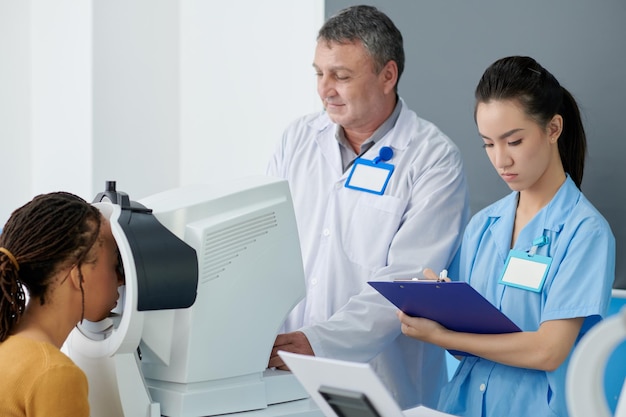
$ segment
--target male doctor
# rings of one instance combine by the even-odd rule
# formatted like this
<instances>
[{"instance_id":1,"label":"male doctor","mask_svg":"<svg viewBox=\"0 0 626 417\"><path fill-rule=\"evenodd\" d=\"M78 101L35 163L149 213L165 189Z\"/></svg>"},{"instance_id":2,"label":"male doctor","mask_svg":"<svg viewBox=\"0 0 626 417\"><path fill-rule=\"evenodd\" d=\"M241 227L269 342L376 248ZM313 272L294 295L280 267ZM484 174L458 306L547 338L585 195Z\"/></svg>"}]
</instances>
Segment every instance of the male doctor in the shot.
<instances>
[{"instance_id":1,"label":"male doctor","mask_svg":"<svg viewBox=\"0 0 626 417\"><path fill-rule=\"evenodd\" d=\"M341 11L327 21L319 31L313 66L317 77L317 88L325 111L301 117L287 128L268 167L268 174L287 179L291 189L301 241L307 292L306 298L289 314L284 326L285 333L277 336L268 366L286 369L277 350L370 363L403 409L420 404L436 407L440 387L447 379L444 351L440 348L402 336L396 314L396 308L366 283L371 280L389 280L419 276L424 267L446 269L458 247L469 215L468 193L459 150L435 125L417 117L397 95L397 85L404 66L403 36L389 18L372 6L354 6Z\"/></svg>"}]
</instances>

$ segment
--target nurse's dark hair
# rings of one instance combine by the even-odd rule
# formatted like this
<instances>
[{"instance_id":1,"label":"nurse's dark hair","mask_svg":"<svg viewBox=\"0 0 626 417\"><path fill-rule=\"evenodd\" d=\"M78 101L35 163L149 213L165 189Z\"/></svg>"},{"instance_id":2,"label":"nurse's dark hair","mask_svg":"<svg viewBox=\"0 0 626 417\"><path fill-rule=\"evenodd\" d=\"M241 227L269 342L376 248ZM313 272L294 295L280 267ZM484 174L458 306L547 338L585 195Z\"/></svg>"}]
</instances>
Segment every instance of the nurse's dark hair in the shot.
<instances>
[{"instance_id":1,"label":"nurse's dark hair","mask_svg":"<svg viewBox=\"0 0 626 417\"><path fill-rule=\"evenodd\" d=\"M79 197L66 192L56 192L39 195L12 213L0 235L0 278L0 342L5 340L19 322L25 310L25 287L31 299L45 305L49 287L55 275L64 268L81 265L86 259L99 234L101 219L99 210Z\"/></svg>"},{"instance_id":2,"label":"nurse's dark hair","mask_svg":"<svg viewBox=\"0 0 626 417\"><path fill-rule=\"evenodd\" d=\"M317 41L323 40L329 43L345 44L360 41L373 59L376 72L379 73L389 61L394 61L398 68L398 82L404 70L405 58L402 34L388 16L373 6L359 5L343 9L328 19L318 32ZM397 82L395 88L397 92Z\"/></svg>"},{"instance_id":3,"label":"nurse's dark hair","mask_svg":"<svg viewBox=\"0 0 626 417\"><path fill-rule=\"evenodd\" d=\"M498 60L488 67L482 76L475 90L476 105L494 100L516 100L523 108L527 115L533 119L545 129L555 115L560 114L563 119L563 129L558 141L558 147L560 156L564 169L580 189L582 181L587 147L586 142L586 137L578 106L573 96L557 81L555 77L532 58L523 56L511 56Z\"/></svg>"}]
</instances>

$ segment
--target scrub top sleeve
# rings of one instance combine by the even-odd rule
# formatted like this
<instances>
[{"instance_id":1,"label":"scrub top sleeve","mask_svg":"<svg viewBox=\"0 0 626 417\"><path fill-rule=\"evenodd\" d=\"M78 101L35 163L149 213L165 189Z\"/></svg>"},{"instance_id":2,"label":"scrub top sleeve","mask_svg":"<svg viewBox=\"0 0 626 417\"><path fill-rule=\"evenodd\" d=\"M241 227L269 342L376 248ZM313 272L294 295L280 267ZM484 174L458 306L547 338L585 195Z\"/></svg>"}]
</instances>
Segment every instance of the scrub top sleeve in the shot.
<instances>
[{"instance_id":1,"label":"scrub top sleeve","mask_svg":"<svg viewBox=\"0 0 626 417\"><path fill-rule=\"evenodd\" d=\"M553 260L553 266L557 267L553 278L542 314L541 321L579 317L603 316L606 312L610 300L611 290L615 274L615 240L609 227L601 218L587 218L575 228L573 233L569 236L560 236L560 241ZM563 239L568 243L564 245Z\"/></svg>"},{"instance_id":2,"label":"scrub top sleeve","mask_svg":"<svg viewBox=\"0 0 626 417\"><path fill-rule=\"evenodd\" d=\"M453 281L462 281L464 280L462 276L460 271L461 259L462 245L457 251L455 255L447 269L448 271L448 277Z\"/></svg>"},{"instance_id":3,"label":"scrub top sleeve","mask_svg":"<svg viewBox=\"0 0 626 417\"><path fill-rule=\"evenodd\" d=\"M461 245L452 261L448 271L448 276L453 280L466 282L470 282L470 273L473 269L474 264L479 254L476 252L480 250L484 238L494 220L487 215L483 211L474 215L465 229Z\"/></svg>"}]
</instances>

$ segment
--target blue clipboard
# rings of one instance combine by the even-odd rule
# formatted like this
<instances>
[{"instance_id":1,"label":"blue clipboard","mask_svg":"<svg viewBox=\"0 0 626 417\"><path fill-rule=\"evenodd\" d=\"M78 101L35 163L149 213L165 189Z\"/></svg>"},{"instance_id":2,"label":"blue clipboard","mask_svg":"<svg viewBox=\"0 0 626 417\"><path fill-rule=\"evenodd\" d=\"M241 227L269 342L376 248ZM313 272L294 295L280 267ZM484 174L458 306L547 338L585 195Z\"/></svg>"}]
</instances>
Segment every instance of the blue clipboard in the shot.
<instances>
[{"instance_id":1,"label":"blue clipboard","mask_svg":"<svg viewBox=\"0 0 626 417\"><path fill-rule=\"evenodd\" d=\"M466 282L440 282L428 280L414 281L372 281L368 283L407 315L414 317L424 317L436 321L448 329L461 332L484 334L492 334L509 333L521 331L521 329L499 310ZM450 351L452 355L473 356L467 353L456 351Z\"/></svg>"}]
</instances>

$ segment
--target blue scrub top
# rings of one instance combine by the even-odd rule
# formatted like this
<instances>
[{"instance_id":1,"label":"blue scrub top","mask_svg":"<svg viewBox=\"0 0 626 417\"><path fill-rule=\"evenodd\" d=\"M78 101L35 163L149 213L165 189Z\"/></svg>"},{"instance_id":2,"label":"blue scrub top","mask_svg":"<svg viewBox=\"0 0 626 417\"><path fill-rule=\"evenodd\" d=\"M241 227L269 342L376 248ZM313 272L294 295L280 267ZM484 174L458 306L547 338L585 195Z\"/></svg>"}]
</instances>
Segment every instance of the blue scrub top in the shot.
<instances>
[{"instance_id":1,"label":"blue scrub top","mask_svg":"<svg viewBox=\"0 0 626 417\"><path fill-rule=\"evenodd\" d=\"M498 283L510 250L518 193L514 192L475 215L466 229L462 245L450 269L449 276L468 282L512 320L524 331L536 331L543 321L581 317L586 317L580 337L607 312L615 271L615 241L609 225L603 217L583 195L568 176L566 180L550 203L539 212L521 231L513 249L527 252L536 238L546 236L550 243L538 248L537 254L553 258L542 291L535 292ZM565 393L565 376L571 353L558 369L552 372L512 367L476 357L467 357L462 360L455 375L441 393L438 409L446 412L467 417L477 416L567 416Z\"/></svg>"}]
</instances>

